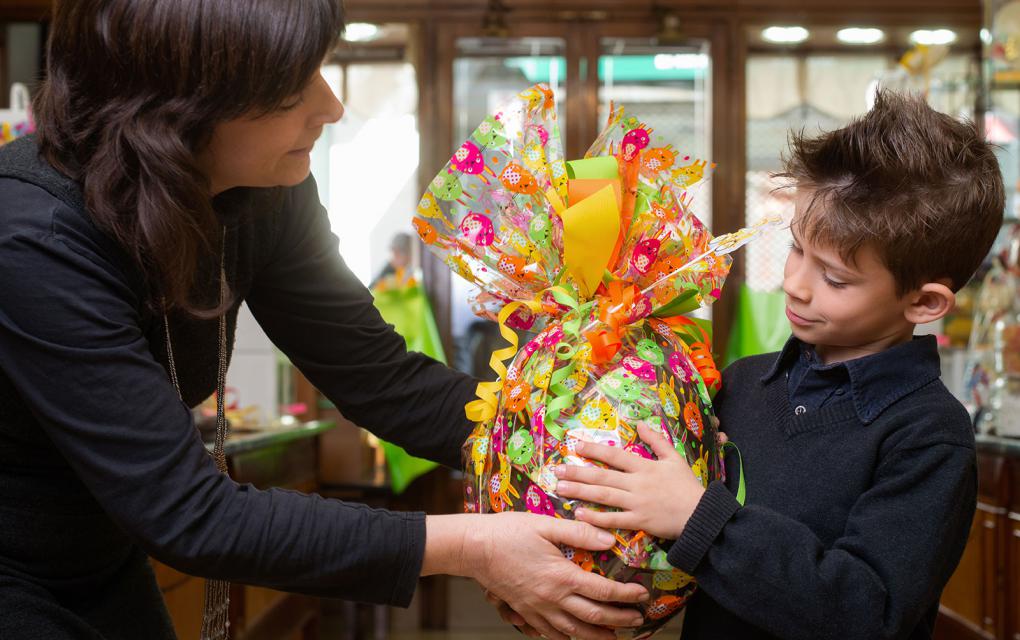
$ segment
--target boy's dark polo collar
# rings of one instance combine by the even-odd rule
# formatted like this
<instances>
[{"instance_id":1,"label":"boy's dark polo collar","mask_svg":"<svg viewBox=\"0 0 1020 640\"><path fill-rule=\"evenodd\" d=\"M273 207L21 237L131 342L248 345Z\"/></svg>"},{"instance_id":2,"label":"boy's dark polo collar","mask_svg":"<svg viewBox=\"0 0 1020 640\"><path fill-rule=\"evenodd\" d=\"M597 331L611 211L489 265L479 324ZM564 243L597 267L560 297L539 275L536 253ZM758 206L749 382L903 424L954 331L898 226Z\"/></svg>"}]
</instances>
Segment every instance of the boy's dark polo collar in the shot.
<instances>
[{"instance_id":1,"label":"boy's dark polo collar","mask_svg":"<svg viewBox=\"0 0 1020 640\"><path fill-rule=\"evenodd\" d=\"M912 340L871 355L843 362L826 365L811 365L821 369L844 368L849 378L852 398L857 415L864 424L870 424L887 408L905 396L939 378L942 374L935 336L915 336ZM801 355L803 342L791 335L769 370L761 379L761 383L768 383L791 366L795 359Z\"/></svg>"}]
</instances>

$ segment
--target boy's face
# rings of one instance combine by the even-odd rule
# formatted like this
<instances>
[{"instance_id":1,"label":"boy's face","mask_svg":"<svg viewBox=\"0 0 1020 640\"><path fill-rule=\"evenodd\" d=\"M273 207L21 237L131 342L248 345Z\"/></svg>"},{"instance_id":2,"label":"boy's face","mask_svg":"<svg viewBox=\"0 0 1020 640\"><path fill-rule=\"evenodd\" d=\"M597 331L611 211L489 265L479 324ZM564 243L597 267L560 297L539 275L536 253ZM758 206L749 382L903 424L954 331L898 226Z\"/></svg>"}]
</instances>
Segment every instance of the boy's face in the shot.
<instances>
[{"instance_id":1,"label":"boy's face","mask_svg":"<svg viewBox=\"0 0 1020 640\"><path fill-rule=\"evenodd\" d=\"M786 295L786 312L794 335L804 342L814 345L817 353L825 363L842 361L875 353L910 339L914 326L907 318L910 301L908 296L897 296L894 277L881 261L874 249L866 245L857 251L852 264L845 263L836 250L825 246L813 245L804 238L797 224L801 207L807 205L809 194L798 193L798 213L791 227L793 242L785 267L783 289Z\"/></svg>"}]
</instances>

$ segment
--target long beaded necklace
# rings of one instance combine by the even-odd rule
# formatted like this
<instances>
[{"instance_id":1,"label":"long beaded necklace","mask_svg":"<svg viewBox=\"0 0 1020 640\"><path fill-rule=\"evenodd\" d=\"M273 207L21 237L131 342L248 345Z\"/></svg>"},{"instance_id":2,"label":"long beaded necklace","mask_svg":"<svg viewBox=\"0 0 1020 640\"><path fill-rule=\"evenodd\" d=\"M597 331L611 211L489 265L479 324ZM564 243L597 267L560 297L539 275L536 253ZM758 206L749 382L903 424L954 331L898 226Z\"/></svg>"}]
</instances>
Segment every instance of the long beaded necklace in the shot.
<instances>
[{"instance_id":1,"label":"long beaded necklace","mask_svg":"<svg viewBox=\"0 0 1020 640\"><path fill-rule=\"evenodd\" d=\"M229 598L230 584L226 581L212 579L206 581L201 640L224 640L228 639L229 615ZM226 313L218 319L218 356L216 390L216 404L217 408L216 427L213 456L217 469L224 474L228 474L224 448L225 439L228 434L228 428L225 416L224 393L227 368L226 359L227 333L226 328ZM168 316L164 308L164 321L167 355L171 380L179 395L183 398L174 360ZM220 303L222 304L228 294L225 269L226 231L224 226L220 259Z\"/></svg>"}]
</instances>

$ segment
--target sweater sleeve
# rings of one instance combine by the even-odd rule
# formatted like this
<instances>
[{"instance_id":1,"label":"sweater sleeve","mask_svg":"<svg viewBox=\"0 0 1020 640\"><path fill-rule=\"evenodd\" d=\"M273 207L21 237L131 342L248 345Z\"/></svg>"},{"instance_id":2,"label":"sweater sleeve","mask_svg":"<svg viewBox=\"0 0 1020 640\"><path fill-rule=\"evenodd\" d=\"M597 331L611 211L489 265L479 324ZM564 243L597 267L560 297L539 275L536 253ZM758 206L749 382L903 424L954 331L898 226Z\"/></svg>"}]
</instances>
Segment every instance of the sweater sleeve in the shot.
<instances>
[{"instance_id":1,"label":"sweater sleeve","mask_svg":"<svg viewBox=\"0 0 1020 640\"><path fill-rule=\"evenodd\" d=\"M460 450L472 427L463 408L473 397L477 381L422 354L407 351L404 339L384 320L374 306L371 295L339 257L338 238L331 233L328 217L320 203L312 177L299 186L290 190L282 212L275 251L257 275L247 301L254 316L270 338L322 393L335 403L347 418L381 437L405 448L409 453L460 469Z\"/></svg>"},{"instance_id":2,"label":"sweater sleeve","mask_svg":"<svg viewBox=\"0 0 1020 640\"><path fill-rule=\"evenodd\" d=\"M789 639L831 637L868 640L901 637L915 627L954 570L966 541L976 499L976 472L973 449L953 443L936 443L926 446L896 451L884 459L875 471L874 482L852 508L842 536L827 547L804 523L770 509L752 504L741 508L722 483L712 483L668 556L671 563L696 577L700 585L714 600L746 621L777 636Z\"/></svg>"},{"instance_id":3,"label":"sweater sleeve","mask_svg":"<svg viewBox=\"0 0 1020 640\"><path fill-rule=\"evenodd\" d=\"M57 220L82 218L36 188L2 179L4 198L0 203L0 218L8 218L0 232L0 365L48 437L110 518L155 558L191 574L312 594L407 606L414 591L424 552L424 514L398 514L284 490L261 491L237 484L217 471L196 430L189 409L181 402L162 367L153 359L140 326L138 293L100 247L97 233L74 225L58 231ZM40 221L12 225L12 218Z\"/></svg>"}]
</instances>

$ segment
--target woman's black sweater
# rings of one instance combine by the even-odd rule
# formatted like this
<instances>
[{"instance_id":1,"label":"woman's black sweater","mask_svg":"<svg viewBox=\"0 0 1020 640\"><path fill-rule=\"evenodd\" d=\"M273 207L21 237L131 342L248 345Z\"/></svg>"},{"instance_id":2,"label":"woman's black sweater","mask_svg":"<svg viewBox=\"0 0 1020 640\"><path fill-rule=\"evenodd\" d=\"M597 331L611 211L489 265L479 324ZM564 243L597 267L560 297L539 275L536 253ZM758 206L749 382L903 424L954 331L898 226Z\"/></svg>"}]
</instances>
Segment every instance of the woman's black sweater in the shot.
<instances>
[{"instance_id":1,"label":"woman's black sweater","mask_svg":"<svg viewBox=\"0 0 1020 640\"><path fill-rule=\"evenodd\" d=\"M130 612L162 605L141 551L190 574L312 594L407 606L419 575L425 543L424 514L382 511L285 490L262 491L238 484L218 473L197 432L189 409L213 392L216 377L217 323L170 315L170 332L184 403L168 378L163 314L154 310L142 274L123 249L90 221L79 187L40 159L35 141L27 137L0 149L0 620L0 633L64 616L64 628L93 629L99 637L162 637L165 614L150 616L151 634L133 626L128 634L107 610L99 613L75 603L92 598ZM345 266L311 178L293 189L232 189L214 202L226 229L225 260L228 279L237 299L228 322L231 345L237 307L243 299L269 337L348 418L417 455L459 467L459 450L470 429L462 407L473 396L474 381L420 354L406 352L403 341L374 309L370 295ZM203 283L216 292L218 255L200 268Z\"/></svg>"}]
</instances>

